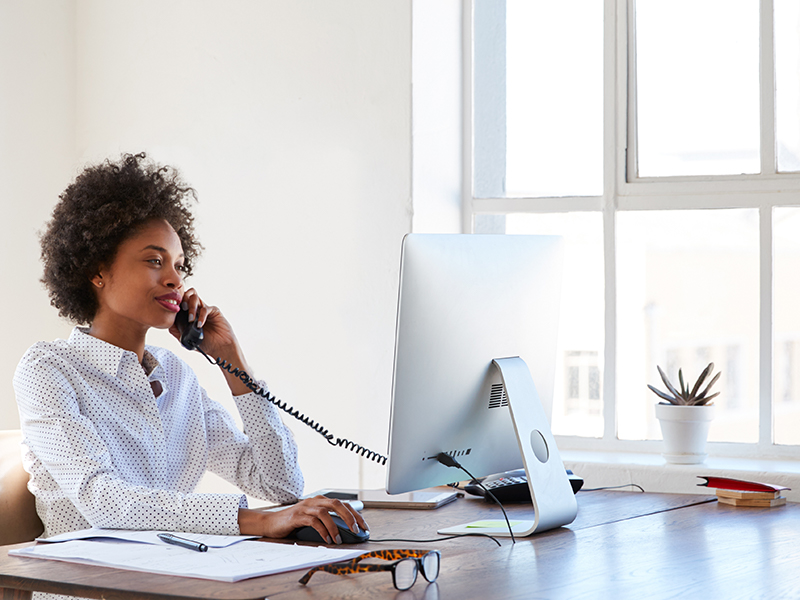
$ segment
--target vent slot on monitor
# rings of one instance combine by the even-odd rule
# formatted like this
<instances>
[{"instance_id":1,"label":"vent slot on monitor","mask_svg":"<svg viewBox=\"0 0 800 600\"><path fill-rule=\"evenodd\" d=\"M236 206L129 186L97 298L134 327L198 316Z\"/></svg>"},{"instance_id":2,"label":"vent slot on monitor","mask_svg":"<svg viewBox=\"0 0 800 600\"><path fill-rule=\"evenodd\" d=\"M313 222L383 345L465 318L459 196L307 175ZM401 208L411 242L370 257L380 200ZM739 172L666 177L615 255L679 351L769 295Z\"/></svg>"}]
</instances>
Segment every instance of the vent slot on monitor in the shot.
<instances>
[{"instance_id":1,"label":"vent slot on monitor","mask_svg":"<svg viewBox=\"0 0 800 600\"><path fill-rule=\"evenodd\" d=\"M444 453L454 458L458 458L460 457L470 455L472 448L468 448L448 451ZM432 456L426 457L421 460L430 460L437 461L437 456Z\"/></svg>"},{"instance_id":2,"label":"vent slot on monitor","mask_svg":"<svg viewBox=\"0 0 800 600\"><path fill-rule=\"evenodd\" d=\"M492 385L489 400L488 408L491 409L508 406L508 398L503 383L496 383Z\"/></svg>"}]
</instances>

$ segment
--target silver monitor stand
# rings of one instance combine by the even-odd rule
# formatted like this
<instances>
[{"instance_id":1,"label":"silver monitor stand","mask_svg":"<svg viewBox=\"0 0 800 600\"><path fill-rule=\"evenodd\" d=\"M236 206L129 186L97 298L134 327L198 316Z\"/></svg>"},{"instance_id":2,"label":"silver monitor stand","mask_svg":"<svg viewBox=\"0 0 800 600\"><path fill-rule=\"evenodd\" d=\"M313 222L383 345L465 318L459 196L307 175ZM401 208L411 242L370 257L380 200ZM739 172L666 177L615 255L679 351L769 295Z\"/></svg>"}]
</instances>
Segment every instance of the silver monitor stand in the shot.
<instances>
[{"instance_id":1,"label":"silver monitor stand","mask_svg":"<svg viewBox=\"0 0 800 600\"><path fill-rule=\"evenodd\" d=\"M514 536L526 536L572 523L577 514L577 503L547 419L527 364L519 357L494 359L493 363L500 371L508 399L509 406L527 477L533 505L532 520L510 519ZM439 530L439 534L483 533L500 536L510 536L507 524L502 521L478 521Z\"/></svg>"}]
</instances>

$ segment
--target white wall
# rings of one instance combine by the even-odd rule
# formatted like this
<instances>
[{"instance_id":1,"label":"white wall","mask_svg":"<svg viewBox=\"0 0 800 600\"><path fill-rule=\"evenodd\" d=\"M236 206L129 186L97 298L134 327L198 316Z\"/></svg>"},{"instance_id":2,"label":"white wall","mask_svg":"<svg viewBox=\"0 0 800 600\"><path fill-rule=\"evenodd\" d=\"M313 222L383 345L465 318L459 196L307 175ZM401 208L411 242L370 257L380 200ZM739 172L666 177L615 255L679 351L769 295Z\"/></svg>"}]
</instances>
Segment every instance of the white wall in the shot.
<instances>
[{"instance_id":1,"label":"white wall","mask_svg":"<svg viewBox=\"0 0 800 600\"><path fill-rule=\"evenodd\" d=\"M74 173L75 117L74 1L32 2L0 0L0 253L0 315L2 319L3 339L0 349L0 429L18 428L18 418L11 380L17 363L24 352L34 341L64 336L71 329L59 319L39 281L41 270L37 235L60 193Z\"/></svg>"},{"instance_id":2,"label":"white wall","mask_svg":"<svg viewBox=\"0 0 800 600\"><path fill-rule=\"evenodd\" d=\"M22 352L34 341L68 335L69 328L57 320L37 282L40 272L35 231L46 221L57 196L83 163L123 152L148 151L155 159L178 167L199 193L199 232L206 251L191 282L208 302L219 305L236 329L251 364L276 393L341 435L384 453L386 448L400 241L411 228L411 3L407 0L251 0L165 1L81 0L28 3L0 0L0 124L0 179L4 217L0 222L5 260L0 265L4 293L0 297L7 334L0 362L3 391L0 428L17 427L10 378ZM320 436L295 424L308 491L326 486L383 486L383 468L364 464L350 452L331 448ZM217 398L227 397L222 377L198 355L188 356L203 384ZM155 331L149 342L178 347L167 335Z\"/></svg>"}]
</instances>

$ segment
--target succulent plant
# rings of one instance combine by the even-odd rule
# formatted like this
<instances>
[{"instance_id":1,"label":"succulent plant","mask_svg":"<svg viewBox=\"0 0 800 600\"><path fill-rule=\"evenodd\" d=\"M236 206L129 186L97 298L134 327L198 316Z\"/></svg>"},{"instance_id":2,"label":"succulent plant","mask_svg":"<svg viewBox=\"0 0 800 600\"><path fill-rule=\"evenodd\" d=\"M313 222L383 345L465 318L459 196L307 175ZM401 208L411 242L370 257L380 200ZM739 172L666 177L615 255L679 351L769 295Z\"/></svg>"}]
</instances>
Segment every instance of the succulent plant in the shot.
<instances>
[{"instance_id":1,"label":"succulent plant","mask_svg":"<svg viewBox=\"0 0 800 600\"><path fill-rule=\"evenodd\" d=\"M657 366L657 368L662 380L671 394L666 393L648 384L648 388L661 398L667 401L660 404L687 405L693 405L698 406L710 404L710 400L717 396L719 392L709 395L708 392L714 384L719 378L722 372L718 372L711 380L702 392L699 391L703 383L712 372L714 368L714 364L712 361L702 372L695 383L691 388L684 383L683 375L681 370L678 371L680 389L676 389L671 383L662 369Z\"/></svg>"}]
</instances>

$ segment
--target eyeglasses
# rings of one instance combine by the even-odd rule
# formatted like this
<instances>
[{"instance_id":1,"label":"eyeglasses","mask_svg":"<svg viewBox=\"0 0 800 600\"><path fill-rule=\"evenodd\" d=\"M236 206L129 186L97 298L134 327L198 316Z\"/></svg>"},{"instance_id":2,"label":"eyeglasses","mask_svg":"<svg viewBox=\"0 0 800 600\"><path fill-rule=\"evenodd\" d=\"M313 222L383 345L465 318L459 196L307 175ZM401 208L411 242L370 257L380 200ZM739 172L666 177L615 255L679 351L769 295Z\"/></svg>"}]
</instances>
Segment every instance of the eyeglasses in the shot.
<instances>
[{"instance_id":1,"label":"eyeglasses","mask_svg":"<svg viewBox=\"0 0 800 600\"><path fill-rule=\"evenodd\" d=\"M401 591L409 589L413 586L417 578L417 573L420 572L428 582L433 582L438 578L441 557L439 551L415 550L380 550L363 554L348 561L317 566L306 573L299 581L303 585L307 584L313 574L318 571L323 571L339 575L362 572L387 571L392 571L394 587ZM366 558L376 558L396 561L390 564L359 563Z\"/></svg>"}]
</instances>

